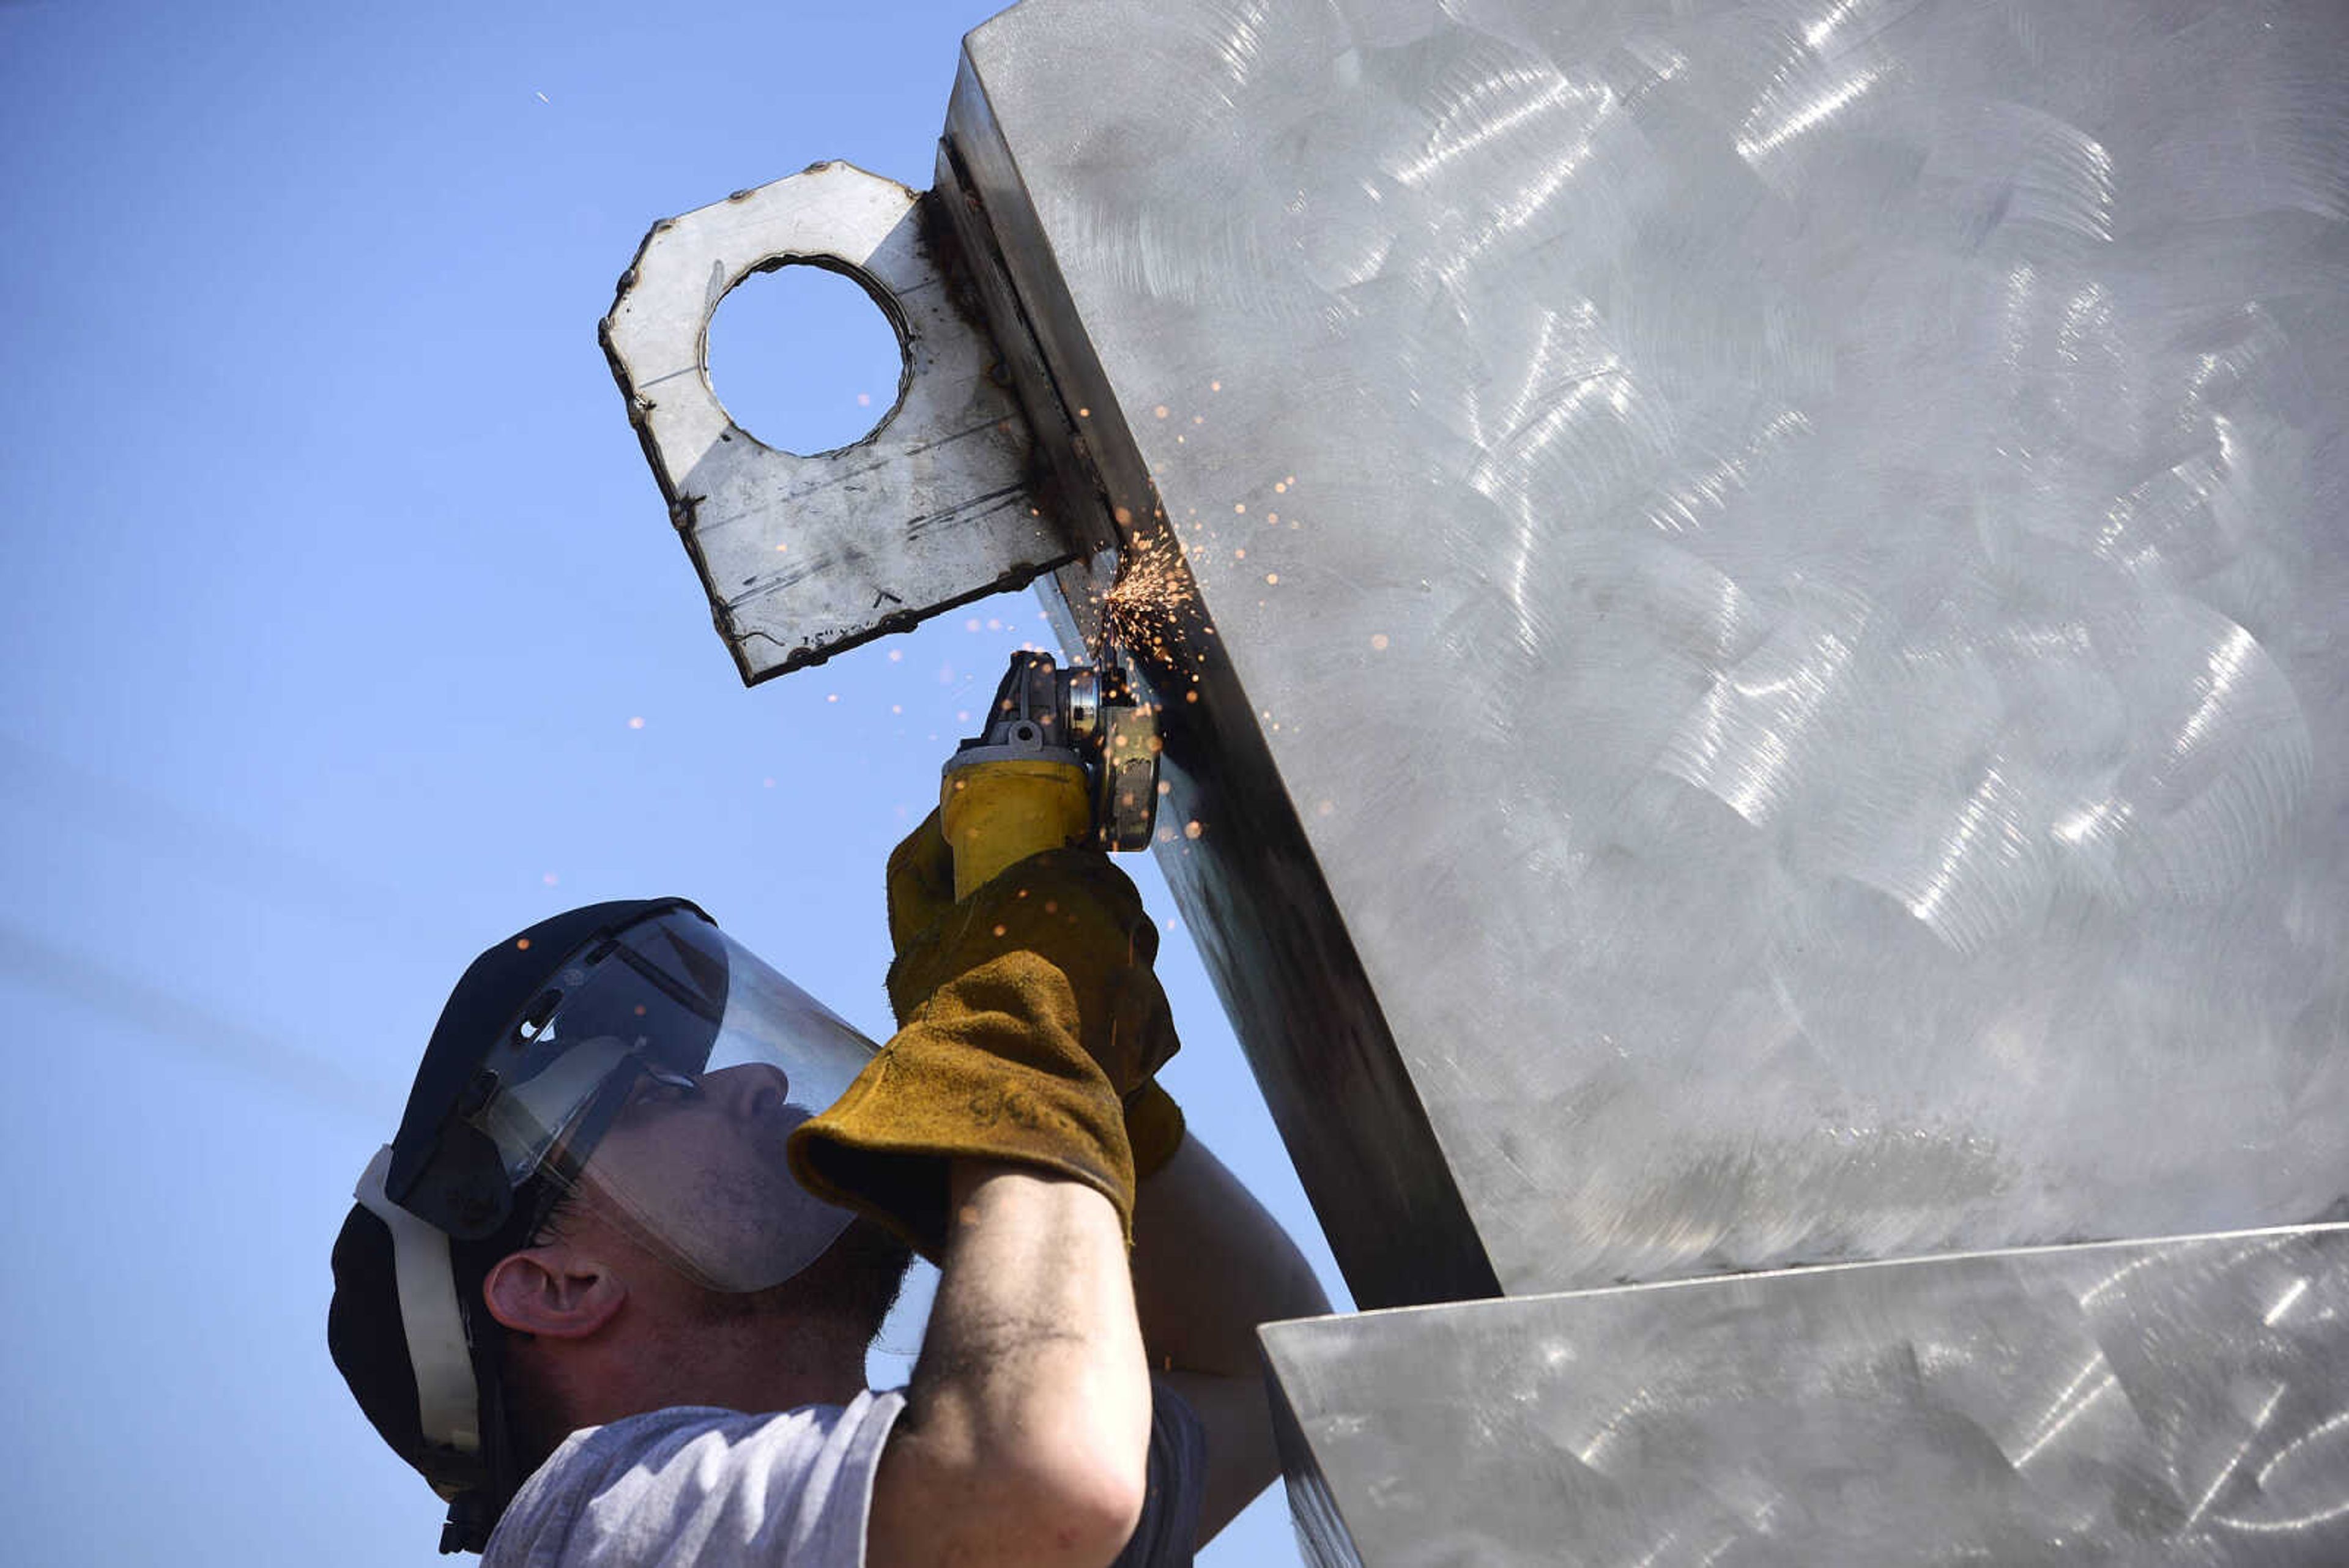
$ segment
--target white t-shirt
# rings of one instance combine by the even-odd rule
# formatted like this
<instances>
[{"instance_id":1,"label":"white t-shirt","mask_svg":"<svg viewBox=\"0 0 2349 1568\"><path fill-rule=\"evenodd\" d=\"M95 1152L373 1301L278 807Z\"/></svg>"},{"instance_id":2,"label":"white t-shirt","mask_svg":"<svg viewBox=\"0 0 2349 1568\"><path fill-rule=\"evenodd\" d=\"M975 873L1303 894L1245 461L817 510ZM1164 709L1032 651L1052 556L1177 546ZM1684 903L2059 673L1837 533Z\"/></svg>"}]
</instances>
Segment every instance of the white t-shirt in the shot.
<instances>
[{"instance_id":1,"label":"white t-shirt","mask_svg":"<svg viewBox=\"0 0 2349 1568\"><path fill-rule=\"evenodd\" d=\"M573 1433L522 1486L487 1544L482 1568L862 1568L874 1476L891 1427L905 1406L900 1394L864 1392L846 1406L814 1406L760 1417L715 1407L669 1407ZM1196 1418L1179 1397L1161 1386L1155 1390L1146 1501L1142 1521L1116 1568L1174 1568L1191 1563L1205 1460L1205 1443Z\"/></svg>"}]
</instances>

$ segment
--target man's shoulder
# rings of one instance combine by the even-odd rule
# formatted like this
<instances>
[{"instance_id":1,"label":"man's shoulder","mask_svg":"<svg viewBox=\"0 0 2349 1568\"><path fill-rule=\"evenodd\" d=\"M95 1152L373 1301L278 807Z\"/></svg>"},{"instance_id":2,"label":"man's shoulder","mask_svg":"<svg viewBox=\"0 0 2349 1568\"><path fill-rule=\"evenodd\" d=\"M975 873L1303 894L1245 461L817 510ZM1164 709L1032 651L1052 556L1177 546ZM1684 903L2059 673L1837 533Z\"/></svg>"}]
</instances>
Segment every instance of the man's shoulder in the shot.
<instances>
[{"instance_id":1,"label":"man's shoulder","mask_svg":"<svg viewBox=\"0 0 2349 1568\"><path fill-rule=\"evenodd\" d=\"M484 1568L586 1568L586 1564L730 1561L785 1547L816 1563L859 1562L873 1470L903 1402L901 1395L867 1392L844 1406L810 1406L762 1416L710 1407L674 1407L574 1432L521 1487L484 1552Z\"/></svg>"}]
</instances>

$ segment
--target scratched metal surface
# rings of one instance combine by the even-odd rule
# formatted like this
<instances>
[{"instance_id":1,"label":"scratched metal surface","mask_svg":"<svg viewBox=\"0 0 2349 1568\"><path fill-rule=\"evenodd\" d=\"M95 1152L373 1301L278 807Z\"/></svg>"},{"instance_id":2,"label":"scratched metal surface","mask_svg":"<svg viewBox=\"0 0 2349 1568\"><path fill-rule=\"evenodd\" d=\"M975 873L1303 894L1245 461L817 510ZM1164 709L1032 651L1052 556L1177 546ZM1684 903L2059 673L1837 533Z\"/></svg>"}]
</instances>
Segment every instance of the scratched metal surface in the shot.
<instances>
[{"instance_id":1,"label":"scratched metal surface","mask_svg":"<svg viewBox=\"0 0 2349 1568\"><path fill-rule=\"evenodd\" d=\"M2349 1420L2341 1398L2349 1340L2349 1233L2331 1227L1847 1267L1303 1321L1264 1331L1285 1399L1288 1468L1316 1560L1322 1564L1639 1564L1667 1568L1919 1563L2311 1564L2349 1562Z\"/></svg>"},{"instance_id":2,"label":"scratched metal surface","mask_svg":"<svg viewBox=\"0 0 2349 1568\"><path fill-rule=\"evenodd\" d=\"M1248 710L1298 822L1500 1283L1514 1293L1806 1262L2308 1221L2349 1188L2349 9L2333 1L1656 0L1029 0L968 40L960 121L998 134L1015 182L992 188L993 220L1116 505L1166 508L1215 635L1159 650L1160 671L1206 657ZM1218 920L1251 895L1245 842L1187 894ZM1182 859L1249 829L1203 784ZM1325 1215L1353 1203L1343 1165L1299 1163ZM1237 949L1212 953L1231 996L1279 988ZM1292 1128L1316 1116L1308 1074L1274 1096ZM1310 1041L1248 1037L1258 1069Z\"/></svg>"}]
</instances>

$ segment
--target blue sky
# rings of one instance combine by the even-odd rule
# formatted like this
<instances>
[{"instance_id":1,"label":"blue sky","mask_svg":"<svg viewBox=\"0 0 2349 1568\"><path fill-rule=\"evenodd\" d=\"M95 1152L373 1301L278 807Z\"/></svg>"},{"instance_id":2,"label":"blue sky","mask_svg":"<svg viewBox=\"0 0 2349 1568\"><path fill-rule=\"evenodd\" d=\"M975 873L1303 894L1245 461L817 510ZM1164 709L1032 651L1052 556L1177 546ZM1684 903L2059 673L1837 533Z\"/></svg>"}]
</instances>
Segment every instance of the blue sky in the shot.
<instances>
[{"instance_id":1,"label":"blue sky","mask_svg":"<svg viewBox=\"0 0 2349 1568\"><path fill-rule=\"evenodd\" d=\"M603 898L682 892L864 1028L885 1033L881 860L934 794L937 765L1019 644L1050 637L1026 595L994 600L751 691L740 687L625 418L594 336L617 275L650 223L832 157L926 186L961 34L994 10L985 4L707 9L616 5L166 6L0 2L0 191L6 198L0 557L0 1001L11 1021L14 1092L0 1102L1 1270L0 1497L19 1561L399 1563L430 1559L440 1509L363 1426L324 1354L326 1251L357 1169L389 1130L447 985L479 949L556 908ZM712 334L719 386L753 428L833 441L887 403L895 357L869 306L751 295L752 281ZM1340 1283L1179 922L1163 960L1187 1045L1166 1076L1200 1129ZM1277 1493L1205 1560L1227 1565L1296 1560ZM1154 911L1175 914L1154 867L1132 861Z\"/></svg>"}]
</instances>

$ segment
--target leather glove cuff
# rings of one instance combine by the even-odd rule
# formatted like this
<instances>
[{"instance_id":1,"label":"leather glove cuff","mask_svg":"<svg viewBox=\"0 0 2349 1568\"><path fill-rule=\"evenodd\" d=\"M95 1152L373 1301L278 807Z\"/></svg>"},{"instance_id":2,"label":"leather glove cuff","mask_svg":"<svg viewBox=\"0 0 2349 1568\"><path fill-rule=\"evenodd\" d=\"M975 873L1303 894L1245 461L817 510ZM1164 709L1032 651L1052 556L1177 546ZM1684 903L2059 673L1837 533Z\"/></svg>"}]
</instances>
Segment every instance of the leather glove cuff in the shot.
<instances>
[{"instance_id":1,"label":"leather glove cuff","mask_svg":"<svg viewBox=\"0 0 2349 1568\"><path fill-rule=\"evenodd\" d=\"M1102 1071L1056 1014L1064 1012L1066 987L1055 970L1033 954L1015 951L973 971L944 988L884 1047L833 1107L793 1130L788 1148L793 1175L810 1192L885 1224L934 1262L939 1259L947 1232L949 1164L957 1157L1009 1161L1085 1183L1110 1199L1131 1243L1134 1168L1123 1102Z\"/></svg>"}]
</instances>

